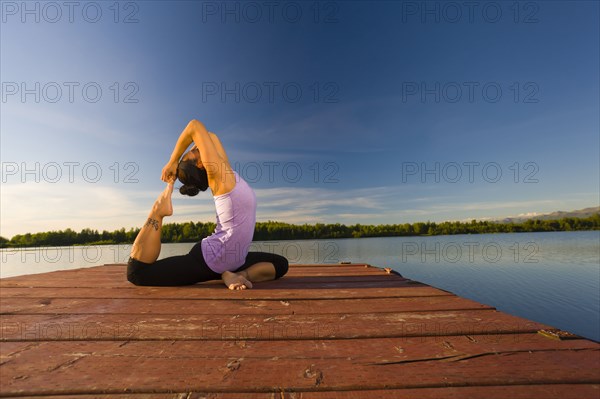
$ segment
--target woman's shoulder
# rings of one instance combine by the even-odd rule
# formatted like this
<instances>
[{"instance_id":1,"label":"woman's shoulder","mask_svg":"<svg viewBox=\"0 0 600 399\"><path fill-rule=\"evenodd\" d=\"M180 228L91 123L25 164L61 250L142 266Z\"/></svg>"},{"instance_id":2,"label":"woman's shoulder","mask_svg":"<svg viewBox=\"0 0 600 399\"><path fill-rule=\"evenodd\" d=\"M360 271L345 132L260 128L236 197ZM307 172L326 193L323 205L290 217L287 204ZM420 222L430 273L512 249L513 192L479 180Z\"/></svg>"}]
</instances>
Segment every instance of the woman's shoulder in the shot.
<instances>
[{"instance_id":1,"label":"woman's shoulder","mask_svg":"<svg viewBox=\"0 0 600 399\"><path fill-rule=\"evenodd\" d=\"M220 176L211 182L209 180L209 185L213 193L214 197L222 196L230 193L234 190L238 183L241 178L237 173L237 172L229 167L225 167L216 175Z\"/></svg>"}]
</instances>

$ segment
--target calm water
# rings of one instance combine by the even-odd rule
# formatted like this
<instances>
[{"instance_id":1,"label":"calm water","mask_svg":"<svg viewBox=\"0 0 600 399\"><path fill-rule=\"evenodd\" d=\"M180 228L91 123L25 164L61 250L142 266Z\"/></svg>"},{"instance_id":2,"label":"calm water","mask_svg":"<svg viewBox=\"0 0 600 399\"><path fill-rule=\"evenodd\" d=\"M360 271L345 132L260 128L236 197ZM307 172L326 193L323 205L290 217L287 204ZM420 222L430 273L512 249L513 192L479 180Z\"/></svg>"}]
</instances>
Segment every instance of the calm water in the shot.
<instances>
[{"instance_id":1,"label":"calm water","mask_svg":"<svg viewBox=\"0 0 600 399\"><path fill-rule=\"evenodd\" d=\"M278 253L288 257L291 263L337 263L341 261L357 262L392 268L406 277L447 290L464 297L493 306L502 311L551 325L600 342L600 231L588 232L575 232L463 235L431 237L404 237L256 242L251 249ZM127 262L130 245L13 249L1 250L0 276L4 277L91 266L108 263ZM165 244L160 257L186 253L194 244Z\"/></svg>"}]
</instances>

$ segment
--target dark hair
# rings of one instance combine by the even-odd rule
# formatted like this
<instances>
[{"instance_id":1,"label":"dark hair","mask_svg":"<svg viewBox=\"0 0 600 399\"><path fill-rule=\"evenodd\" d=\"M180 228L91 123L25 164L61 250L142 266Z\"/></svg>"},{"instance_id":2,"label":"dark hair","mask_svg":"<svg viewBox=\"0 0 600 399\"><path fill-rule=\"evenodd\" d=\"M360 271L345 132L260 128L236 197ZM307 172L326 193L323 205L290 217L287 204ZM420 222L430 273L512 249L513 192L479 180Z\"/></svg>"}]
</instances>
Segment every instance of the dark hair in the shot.
<instances>
[{"instance_id":1,"label":"dark hair","mask_svg":"<svg viewBox=\"0 0 600 399\"><path fill-rule=\"evenodd\" d=\"M194 160L186 160L179 163L177 174L178 179L184 184L179 190L182 195L195 196L201 191L206 191L209 185L206 170L203 168L198 168Z\"/></svg>"}]
</instances>

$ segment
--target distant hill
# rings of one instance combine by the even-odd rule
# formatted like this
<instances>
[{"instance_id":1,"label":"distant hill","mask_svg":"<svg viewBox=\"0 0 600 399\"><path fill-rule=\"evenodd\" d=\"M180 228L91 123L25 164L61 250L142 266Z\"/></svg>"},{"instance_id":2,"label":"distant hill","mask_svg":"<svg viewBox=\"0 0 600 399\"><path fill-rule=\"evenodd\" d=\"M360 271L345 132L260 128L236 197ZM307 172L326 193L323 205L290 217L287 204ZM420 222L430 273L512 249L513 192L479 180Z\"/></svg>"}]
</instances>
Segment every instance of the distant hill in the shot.
<instances>
[{"instance_id":1,"label":"distant hill","mask_svg":"<svg viewBox=\"0 0 600 399\"><path fill-rule=\"evenodd\" d=\"M590 207L583 209L579 210L567 211L556 211L551 213L543 214L539 214L533 213L531 214L521 215L514 217L509 217L497 220L498 222L509 223L518 223L523 222L530 219L545 220L551 220L560 219L568 217L573 218L584 218L592 216L600 212L600 207Z\"/></svg>"}]
</instances>

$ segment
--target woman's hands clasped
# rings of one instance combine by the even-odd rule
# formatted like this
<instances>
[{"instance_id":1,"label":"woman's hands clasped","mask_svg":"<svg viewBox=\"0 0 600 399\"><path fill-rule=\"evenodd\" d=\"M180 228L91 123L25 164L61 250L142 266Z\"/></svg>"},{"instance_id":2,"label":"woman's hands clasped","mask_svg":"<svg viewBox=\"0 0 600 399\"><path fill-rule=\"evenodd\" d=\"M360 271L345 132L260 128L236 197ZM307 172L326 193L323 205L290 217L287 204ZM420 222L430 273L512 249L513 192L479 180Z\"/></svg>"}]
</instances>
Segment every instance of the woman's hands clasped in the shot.
<instances>
[{"instance_id":1,"label":"woman's hands clasped","mask_svg":"<svg viewBox=\"0 0 600 399\"><path fill-rule=\"evenodd\" d=\"M162 171L161 180L168 183L172 183L176 181L177 175L176 176L178 164L179 163L170 161L163 167Z\"/></svg>"}]
</instances>

